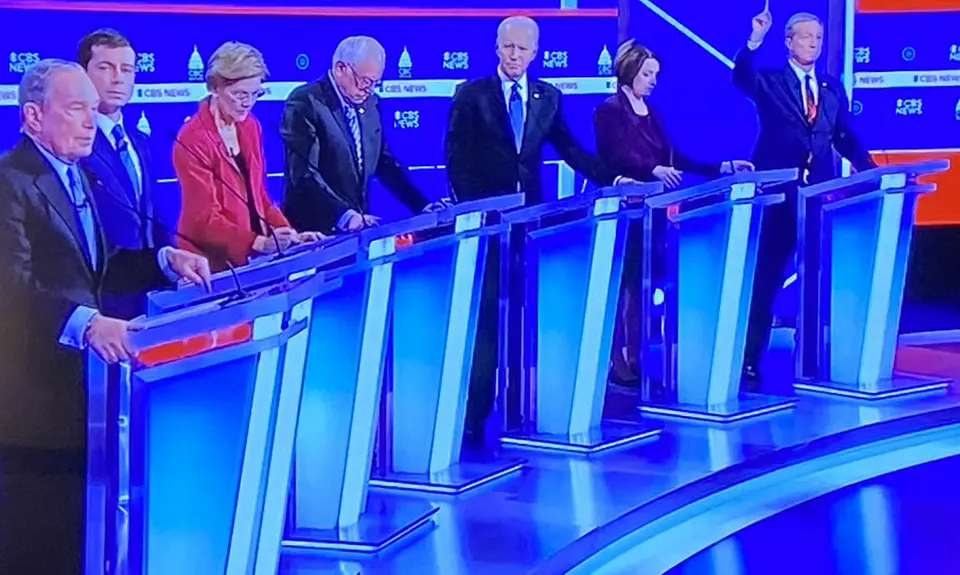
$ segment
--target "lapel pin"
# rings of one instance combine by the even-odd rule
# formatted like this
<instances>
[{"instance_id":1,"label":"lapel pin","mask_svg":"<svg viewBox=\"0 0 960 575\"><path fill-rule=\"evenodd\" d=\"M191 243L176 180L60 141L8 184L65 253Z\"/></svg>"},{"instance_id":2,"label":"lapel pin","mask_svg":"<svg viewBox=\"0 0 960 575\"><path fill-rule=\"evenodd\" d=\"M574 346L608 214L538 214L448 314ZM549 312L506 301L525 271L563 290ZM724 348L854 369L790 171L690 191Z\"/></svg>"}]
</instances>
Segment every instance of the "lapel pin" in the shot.
<instances>
[{"instance_id":1,"label":"lapel pin","mask_svg":"<svg viewBox=\"0 0 960 575\"><path fill-rule=\"evenodd\" d=\"M534 100L535 99L539 99L540 97L540 96L539 92L535 92L533 95Z\"/></svg>"},{"instance_id":2,"label":"lapel pin","mask_svg":"<svg viewBox=\"0 0 960 575\"><path fill-rule=\"evenodd\" d=\"M365 108L359 108L359 113L362 114L365 112Z\"/></svg>"}]
</instances>

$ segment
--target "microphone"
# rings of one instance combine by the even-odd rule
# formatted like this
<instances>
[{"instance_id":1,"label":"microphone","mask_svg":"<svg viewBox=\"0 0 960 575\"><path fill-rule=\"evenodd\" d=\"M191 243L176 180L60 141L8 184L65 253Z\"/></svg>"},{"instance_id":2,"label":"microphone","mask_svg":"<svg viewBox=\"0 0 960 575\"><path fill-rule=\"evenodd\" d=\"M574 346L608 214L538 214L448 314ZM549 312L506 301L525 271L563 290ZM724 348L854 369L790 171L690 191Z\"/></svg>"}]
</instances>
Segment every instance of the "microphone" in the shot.
<instances>
[{"instance_id":1,"label":"microphone","mask_svg":"<svg viewBox=\"0 0 960 575\"><path fill-rule=\"evenodd\" d=\"M113 194L105 194L118 206L130 211L140 217L148 220L155 225L159 225L173 235L198 247L202 245L158 218L141 212L139 208L128 202L122 201ZM227 258L223 258L230 273L234 284L234 293L229 296L228 300L242 299L248 296L248 292L243 287L239 276L235 268ZM83 169L92 190L93 186L105 186L100 178L92 170ZM90 203L89 194L85 191L83 204L89 209Z\"/></svg>"},{"instance_id":2,"label":"microphone","mask_svg":"<svg viewBox=\"0 0 960 575\"><path fill-rule=\"evenodd\" d=\"M197 152L189 147L181 141L178 134L173 134L174 146L178 145L184 149L204 170L212 175L214 179L232 194L243 202L263 224L264 228L268 235L274 242L276 246L278 255L283 256L284 250L276 234L274 229L266 219L254 205L250 203L248 198L237 190L223 179L212 167L206 164ZM191 243L200 247L200 245L191 241Z\"/></svg>"}]
</instances>

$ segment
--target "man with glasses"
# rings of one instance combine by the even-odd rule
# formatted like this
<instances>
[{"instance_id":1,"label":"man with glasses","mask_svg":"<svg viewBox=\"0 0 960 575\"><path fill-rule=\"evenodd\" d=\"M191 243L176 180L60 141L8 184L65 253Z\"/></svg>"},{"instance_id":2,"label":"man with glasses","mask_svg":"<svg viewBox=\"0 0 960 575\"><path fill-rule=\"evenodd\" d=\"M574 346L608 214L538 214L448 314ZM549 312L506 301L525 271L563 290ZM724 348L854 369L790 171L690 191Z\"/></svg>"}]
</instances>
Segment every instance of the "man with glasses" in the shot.
<instances>
[{"instance_id":1,"label":"man with glasses","mask_svg":"<svg viewBox=\"0 0 960 575\"><path fill-rule=\"evenodd\" d=\"M285 149L284 211L295 228L325 231L333 229L355 231L377 224L378 219L369 213L369 180L373 175L412 212L417 213L427 207L428 201L412 183L405 169L389 151L383 135L378 98L374 93L381 80L385 62L385 51L379 42L372 37L356 36L347 38L337 46L329 73L316 81L293 90L286 102L280 129Z\"/></svg>"}]
</instances>

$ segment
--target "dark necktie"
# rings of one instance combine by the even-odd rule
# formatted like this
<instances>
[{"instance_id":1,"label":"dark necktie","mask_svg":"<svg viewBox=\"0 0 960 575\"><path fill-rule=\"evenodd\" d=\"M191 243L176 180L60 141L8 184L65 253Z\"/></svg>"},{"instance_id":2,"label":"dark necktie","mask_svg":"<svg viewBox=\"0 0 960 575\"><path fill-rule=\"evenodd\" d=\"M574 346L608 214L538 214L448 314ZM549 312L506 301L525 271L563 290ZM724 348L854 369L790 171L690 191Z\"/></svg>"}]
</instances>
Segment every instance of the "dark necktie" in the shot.
<instances>
[{"instance_id":1,"label":"dark necktie","mask_svg":"<svg viewBox=\"0 0 960 575\"><path fill-rule=\"evenodd\" d=\"M522 98L520 92L520 87L518 82L514 82L511 89L509 101L509 113L511 125L513 129L515 139L515 143L518 153L521 149L524 129L523 104Z\"/></svg>"},{"instance_id":2,"label":"dark necktie","mask_svg":"<svg viewBox=\"0 0 960 575\"><path fill-rule=\"evenodd\" d=\"M817 117L817 105L813 90L813 78L808 74L805 79L806 118L809 124L813 124Z\"/></svg>"},{"instance_id":3,"label":"dark necktie","mask_svg":"<svg viewBox=\"0 0 960 575\"><path fill-rule=\"evenodd\" d=\"M149 219L145 216L148 212L142 192L142 184L132 155L130 146L125 134L124 130L121 124L116 124L111 133L116 145L116 149L124 166L125 170L129 176L137 205L142 216L141 218L142 232L146 242L146 247L152 247L152 225Z\"/></svg>"}]
</instances>

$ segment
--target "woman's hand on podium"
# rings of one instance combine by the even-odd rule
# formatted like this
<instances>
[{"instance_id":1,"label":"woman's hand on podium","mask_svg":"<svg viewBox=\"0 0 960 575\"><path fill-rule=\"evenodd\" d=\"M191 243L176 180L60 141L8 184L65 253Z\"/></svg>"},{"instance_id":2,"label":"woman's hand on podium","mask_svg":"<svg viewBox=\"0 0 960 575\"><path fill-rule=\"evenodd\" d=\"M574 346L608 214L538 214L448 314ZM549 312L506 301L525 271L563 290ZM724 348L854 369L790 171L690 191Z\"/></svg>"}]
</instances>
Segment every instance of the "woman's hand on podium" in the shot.
<instances>
[{"instance_id":1,"label":"woman's hand on podium","mask_svg":"<svg viewBox=\"0 0 960 575\"><path fill-rule=\"evenodd\" d=\"M253 246L253 250L262 254L270 254L287 249L291 245L299 242L299 234L291 228L287 227L275 228L271 236L257 236L254 241Z\"/></svg>"},{"instance_id":2,"label":"woman's hand on podium","mask_svg":"<svg viewBox=\"0 0 960 575\"><path fill-rule=\"evenodd\" d=\"M319 241L329 237L319 232L305 231L307 232L299 232L298 237L299 243L309 243Z\"/></svg>"},{"instance_id":3,"label":"woman's hand on podium","mask_svg":"<svg viewBox=\"0 0 960 575\"><path fill-rule=\"evenodd\" d=\"M670 188L675 188L679 186L682 180L683 172L668 166L656 166L652 172L653 176L662 181L665 187Z\"/></svg>"}]
</instances>

